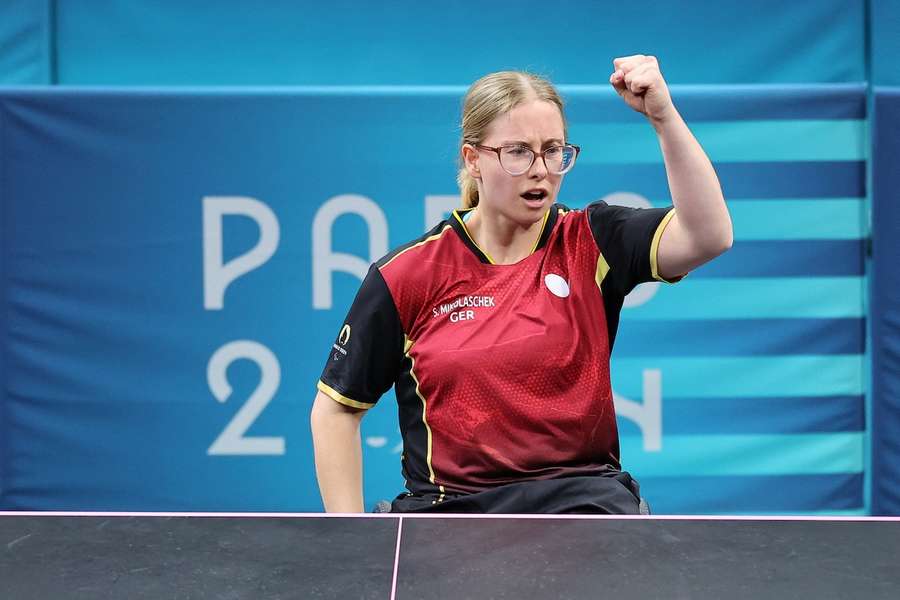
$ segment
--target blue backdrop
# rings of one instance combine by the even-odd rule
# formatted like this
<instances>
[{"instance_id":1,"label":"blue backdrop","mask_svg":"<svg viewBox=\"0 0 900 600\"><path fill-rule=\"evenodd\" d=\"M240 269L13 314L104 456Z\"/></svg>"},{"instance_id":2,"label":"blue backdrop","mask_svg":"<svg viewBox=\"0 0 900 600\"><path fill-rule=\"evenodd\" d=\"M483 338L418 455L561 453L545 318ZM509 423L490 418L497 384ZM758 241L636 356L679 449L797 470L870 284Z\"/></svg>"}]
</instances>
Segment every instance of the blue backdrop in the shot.
<instances>
[{"instance_id":1,"label":"blue backdrop","mask_svg":"<svg viewBox=\"0 0 900 600\"><path fill-rule=\"evenodd\" d=\"M0 299L3 395L0 399L0 508L163 510L319 510L307 420L317 378L367 263L419 234L458 202L454 180L461 87L311 88L302 89L106 90L98 88L0 91L0 188L2 236ZM735 222L735 248L674 287L647 283L629 296L612 365L626 467L637 475L656 512L865 512L867 463L864 244L868 231L865 173L868 154L864 87L848 86L675 86L672 95L716 165ZM654 131L605 87L564 87L572 140L585 148L563 186L561 201L576 207L600 198L633 205L660 206L670 203ZM383 401L363 421L366 502L392 497L402 489L395 404Z\"/></svg>"},{"instance_id":2,"label":"blue backdrop","mask_svg":"<svg viewBox=\"0 0 900 600\"><path fill-rule=\"evenodd\" d=\"M894 0L874 0L876 18L868 28L865 0L822 0L794 4L777 0L739 0L658 2L646 6L623 0L590 1L576 0L499 2L390 0L373 6L353 0L269 0L261 7L243 0L157 2L153 0L92 0L88 2L65 2L57 0L4 0L0 8L0 83L135 85L171 85L468 84L486 72L509 68L526 68L546 73L557 83L588 84L605 81L613 57L641 52L659 55L668 80L677 83L846 83L867 80L865 54L869 28L884 47L881 71L899 73L893 63L896 29L879 26Z\"/></svg>"}]
</instances>

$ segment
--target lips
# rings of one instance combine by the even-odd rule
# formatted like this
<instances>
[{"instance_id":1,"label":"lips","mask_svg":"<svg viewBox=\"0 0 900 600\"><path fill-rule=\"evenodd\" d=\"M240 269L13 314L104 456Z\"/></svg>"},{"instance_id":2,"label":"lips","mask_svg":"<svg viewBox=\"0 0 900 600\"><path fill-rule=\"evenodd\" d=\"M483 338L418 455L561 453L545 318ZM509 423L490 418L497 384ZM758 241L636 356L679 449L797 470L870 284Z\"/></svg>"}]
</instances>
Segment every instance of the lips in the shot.
<instances>
[{"instance_id":1,"label":"lips","mask_svg":"<svg viewBox=\"0 0 900 600\"><path fill-rule=\"evenodd\" d=\"M547 190L540 188L535 188L525 192L520 195L523 199L534 201L542 200L550 194Z\"/></svg>"}]
</instances>

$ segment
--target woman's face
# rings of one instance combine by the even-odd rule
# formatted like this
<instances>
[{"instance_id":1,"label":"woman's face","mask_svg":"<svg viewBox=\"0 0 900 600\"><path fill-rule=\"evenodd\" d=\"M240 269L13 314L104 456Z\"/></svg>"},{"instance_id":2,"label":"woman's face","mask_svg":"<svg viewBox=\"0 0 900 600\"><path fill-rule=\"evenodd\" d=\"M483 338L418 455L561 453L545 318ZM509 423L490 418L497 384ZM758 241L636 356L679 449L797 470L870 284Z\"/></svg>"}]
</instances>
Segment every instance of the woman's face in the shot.
<instances>
[{"instance_id":1,"label":"woman's face","mask_svg":"<svg viewBox=\"0 0 900 600\"><path fill-rule=\"evenodd\" d=\"M562 177L548 172L543 160L536 156L531 168L521 175L512 176L504 170L496 153L489 150L464 150L468 170L479 182L479 206L502 215L525 228L542 219L552 203L556 201ZM522 104L495 119L489 126L481 145L495 147L514 145L526 146L537 153L550 146L565 144L563 122L559 109L552 103L540 100L533 100ZM523 194L541 189L546 194L540 199L525 198Z\"/></svg>"}]
</instances>

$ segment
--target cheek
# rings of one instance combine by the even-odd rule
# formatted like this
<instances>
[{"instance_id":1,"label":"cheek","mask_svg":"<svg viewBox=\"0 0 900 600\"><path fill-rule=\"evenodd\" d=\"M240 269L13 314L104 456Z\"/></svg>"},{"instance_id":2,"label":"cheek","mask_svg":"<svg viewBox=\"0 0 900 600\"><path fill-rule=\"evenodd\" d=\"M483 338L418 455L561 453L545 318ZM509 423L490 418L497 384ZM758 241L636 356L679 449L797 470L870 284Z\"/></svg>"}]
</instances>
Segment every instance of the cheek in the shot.
<instances>
[{"instance_id":1,"label":"cheek","mask_svg":"<svg viewBox=\"0 0 900 600\"><path fill-rule=\"evenodd\" d=\"M512 195L515 195L515 190L517 189L512 178L507 176L505 177L499 177L494 180L490 189L495 196L499 199L505 199Z\"/></svg>"},{"instance_id":2,"label":"cheek","mask_svg":"<svg viewBox=\"0 0 900 600\"><path fill-rule=\"evenodd\" d=\"M495 194L502 194L509 190L514 188L514 184L513 179L504 172L499 172L492 168L486 170L482 170L482 181L486 189L491 191Z\"/></svg>"}]
</instances>

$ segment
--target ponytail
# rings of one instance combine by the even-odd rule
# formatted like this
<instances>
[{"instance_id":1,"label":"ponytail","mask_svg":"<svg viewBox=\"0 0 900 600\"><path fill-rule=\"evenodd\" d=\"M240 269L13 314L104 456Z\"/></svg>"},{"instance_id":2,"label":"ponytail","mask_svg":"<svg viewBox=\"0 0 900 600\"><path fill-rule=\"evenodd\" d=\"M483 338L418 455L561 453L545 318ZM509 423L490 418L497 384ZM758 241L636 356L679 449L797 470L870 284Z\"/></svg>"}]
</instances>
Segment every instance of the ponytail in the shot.
<instances>
[{"instance_id":1,"label":"ponytail","mask_svg":"<svg viewBox=\"0 0 900 600\"><path fill-rule=\"evenodd\" d=\"M470 175L464 166L459 172L457 178L461 194L462 208L473 208L477 206L479 199L477 183L475 179Z\"/></svg>"}]
</instances>

